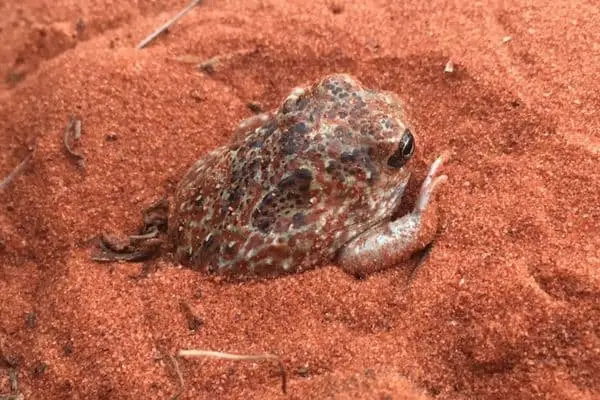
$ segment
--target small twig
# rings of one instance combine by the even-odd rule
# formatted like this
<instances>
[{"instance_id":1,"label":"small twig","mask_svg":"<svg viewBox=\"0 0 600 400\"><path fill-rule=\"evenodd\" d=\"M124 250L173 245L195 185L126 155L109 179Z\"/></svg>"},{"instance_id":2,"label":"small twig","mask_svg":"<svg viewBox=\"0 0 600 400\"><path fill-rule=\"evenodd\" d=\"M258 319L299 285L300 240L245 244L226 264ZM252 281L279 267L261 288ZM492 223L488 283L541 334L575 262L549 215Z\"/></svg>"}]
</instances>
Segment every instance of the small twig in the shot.
<instances>
[{"instance_id":1,"label":"small twig","mask_svg":"<svg viewBox=\"0 0 600 400\"><path fill-rule=\"evenodd\" d=\"M84 167L84 161L85 157L81 153L74 151L72 146L72 142L79 140L81 136L81 128L82 120L72 117L71 117L68 122L64 132L63 143L68 155L72 157L76 161L78 165L82 168Z\"/></svg>"},{"instance_id":2,"label":"small twig","mask_svg":"<svg viewBox=\"0 0 600 400\"><path fill-rule=\"evenodd\" d=\"M22 400L24 399L24 395L20 393L16 393L18 394L10 395L0 395L0 400Z\"/></svg>"},{"instance_id":3,"label":"small twig","mask_svg":"<svg viewBox=\"0 0 600 400\"><path fill-rule=\"evenodd\" d=\"M98 262L111 262L120 261L135 262L144 261L153 258L159 251L162 244L162 240L149 238L145 241L141 241L139 245L133 242L130 236L128 239L128 244L124 245L121 243L114 243L111 238L101 235L98 248L91 254L91 260Z\"/></svg>"},{"instance_id":4,"label":"small twig","mask_svg":"<svg viewBox=\"0 0 600 400\"><path fill-rule=\"evenodd\" d=\"M282 391L285 395L287 392L287 375L285 367L279 356L273 354L251 355L236 354L213 351L192 349L190 350L180 350L177 355L181 357L210 357L214 358L238 361L256 361L271 360L277 362L278 366L279 366L282 383Z\"/></svg>"},{"instance_id":5,"label":"small twig","mask_svg":"<svg viewBox=\"0 0 600 400\"><path fill-rule=\"evenodd\" d=\"M178 364L177 358L169 354L169 358L172 364L178 378L179 385L179 389L178 392L171 397L171 400L177 400L179 397L184 391L185 387L184 380Z\"/></svg>"},{"instance_id":6,"label":"small twig","mask_svg":"<svg viewBox=\"0 0 600 400\"><path fill-rule=\"evenodd\" d=\"M4 342L0 336L0 368L5 369L3 368L8 368L8 377L10 385L10 389L12 393L7 395L0 395L0 400L23 400L24 398L23 394L19 392L18 379L18 362L13 358L15 357L8 356L4 350Z\"/></svg>"},{"instance_id":7,"label":"small twig","mask_svg":"<svg viewBox=\"0 0 600 400\"><path fill-rule=\"evenodd\" d=\"M73 136L75 140L78 140L81 136L81 120L77 119L75 119L74 122L74 134Z\"/></svg>"},{"instance_id":8,"label":"small twig","mask_svg":"<svg viewBox=\"0 0 600 400\"><path fill-rule=\"evenodd\" d=\"M9 378L11 389L11 390L14 393L18 392L18 375L16 369L12 368L9 371Z\"/></svg>"},{"instance_id":9,"label":"small twig","mask_svg":"<svg viewBox=\"0 0 600 400\"><path fill-rule=\"evenodd\" d=\"M5 177L1 182L0 180L0 190L1 190L5 189L16 176L23 171L28 162L31 160L34 154L35 150L35 147L34 150L30 152L30 154L21 161L9 174L9 175Z\"/></svg>"},{"instance_id":10,"label":"small twig","mask_svg":"<svg viewBox=\"0 0 600 400\"><path fill-rule=\"evenodd\" d=\"M160 237L161 232L166 232L168 225L168 213L169 205L167 200L163 198L155 202L143 212L143 219L144 225L139 229L137 234L128 236L126 243L120 238L116 238L112 235L103 234L100 238L99 247L91 256L92 260L100 262L126 261L131 262L143 261L154 258L159 253L165 242L164 238Z\"/></svg>"},{"instance_id":11,"label":"small twig","mask_svg":"<svg viewBox=\"0 0 600 400\"><path fill-rule=\"evenodd\" d=\"M154 226L151 226L148 231L148 232L142 234L136 235L131 235L129 236L129 240L133 242L138 241L142 241L158 237L159 233L158 227Z\"/></svg>"},{"instance_id":12,"label":"small twig","mask_svg":"<svg viewBox=\"0 0 600 400\"><path fill-rule=\"evenodd\" d=\"M147 37L140 42L136 47L136 49L142 49L154 40L162 33L184 16L196 6L200 4L202 0L192 0L187 6L176 15L168 21L153 32Z\"/></svg>"},{"instance_id":13,"label":"small twig","mask_svg":"<svg viewBox=\"0 0 600 400\"><path fill-rule=\"evenodd\" d=\"M0 395L0 400L22 400L24 399L24 395L21 393L15 393L17 394L5 395Z\"/></svg>"},{"instance_id":14,"label":"small twig","mask_svg":"<svg viewBox=\"0 0 600 400\"><path fill-rule=\"evenodd\" d=\"M6 395L0 395L0 400L23 400L24 397L22 393L19 392L18 381L18 373L16 367L10 367L8 371L10 387L12 394Z\"/></svg>"},{"instance_id":15,"label":"small twig","mask_svg":"<svg viewBox=\"0 0 600 400\"><path fill-rule=\"evenodd\" d=\"M137 252L125 253L122 254L113 252L109 252L94 254L91 257L92 260L98 262L104 262L108 263L118 261L134 262L138 262L148 260L153 255L146 251L135 251Z\"/></svg>"}]
</instances>

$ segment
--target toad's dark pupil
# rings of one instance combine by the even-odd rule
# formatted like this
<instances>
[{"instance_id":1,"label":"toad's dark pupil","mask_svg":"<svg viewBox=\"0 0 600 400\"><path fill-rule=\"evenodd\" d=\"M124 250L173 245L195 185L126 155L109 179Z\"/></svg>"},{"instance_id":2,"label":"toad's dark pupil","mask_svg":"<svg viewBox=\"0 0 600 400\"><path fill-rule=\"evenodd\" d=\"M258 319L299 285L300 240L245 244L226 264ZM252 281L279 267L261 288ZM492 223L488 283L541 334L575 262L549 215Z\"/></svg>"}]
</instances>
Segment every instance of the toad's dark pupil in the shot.
<instances>
[{"instance_id":1,"label":"toad's dark pupil","mask_svg":"<svg viewBox=\"0 0 600 400\"><path fill-rule=\"evenodd\" d=\"M412 134L409 129L405 129L397 150L392 155L388 160L388 165L394 168L400 168L410 159L414 152L415 148L415 143L414 138Z\"/></svg>"}]
</instances>

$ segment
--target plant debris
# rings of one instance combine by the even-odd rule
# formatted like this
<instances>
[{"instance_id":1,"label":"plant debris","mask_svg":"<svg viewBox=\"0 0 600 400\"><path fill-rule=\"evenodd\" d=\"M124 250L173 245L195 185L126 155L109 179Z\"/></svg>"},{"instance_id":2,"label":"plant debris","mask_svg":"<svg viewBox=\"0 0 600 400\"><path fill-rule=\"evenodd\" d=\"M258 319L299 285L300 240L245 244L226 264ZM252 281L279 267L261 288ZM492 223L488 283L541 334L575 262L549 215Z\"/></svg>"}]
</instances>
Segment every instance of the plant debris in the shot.
<instances>
[{"instance_id":1,"label":"plant debris","mask_svg":"<svg viewBox=\"0 0 600 400\"><path fill-rule=\"evenodd\" d=\"M0 400L23 400L24 398L23 394L19 392L18 381L18 364L14 357L9 356L5 354L2 341L0 341L0 368L8 368L8 378L10 385L10 389L11 393L6 395L0 395Z\"/></svg>"},{"instance_id":2,"label":"plant debris","mask_svg":"<svg viewBox=\"0 0 600 400\"><path fill-rule=\"evenodd\" d=\"M168 223L168 201L165 199L161 199L143 211L143 225L136 234L125 237L115 234L101 233L99 247L91 256L92 260L99 262L109 262L120 261L135 262L144 261L155 257L160 251L165 240L159 236L167 231Z\"/></svg>"},{"instance_id":3,"label":"plant debris","mask_svg":"<svg viewBox=\"0 0 600 400\"><path fill-rule=\"evenodd\" d=\"M18 371L14 366L8 369L8 374L10 385L11 394L5 395L0 395L0 400L24 400L24 395L19 392L18 383Z\"/></svg>"},{"instance_id":4,"label":"plant debris","mask_svg":"<svg viewBox=\"0 0 600 400\"><path fill-rule=\"evenodd\" d=\"M214 351L190 349L191 350L180 350L177 355L180 357L205 357L238 361L259 361L270 360L274 361L278 364L280 371L282 393L287 394L287 375L285 367L279 356L267 353L258 355L252 355L236 354Z\"/></svg>"},{"instance_id":5,"label":"plant debris","mask_svg":"<svg viewBox=\"0 0 600 400\"><path fill-rule=\"evenodd\" d=\"M35 152L35 148L28 154L29 155L22 160L1 182L0 180L0 190L3 190L9 185L11 181L23 171L28 163L33 157Z\"/></svg>"},{"instance_id":6,"label":"plant debris","mask_svg":"<svg viewBox=\"0 0 600 400\"><path fill-rule=\"evenodd\" d=\"M182 393L184 392L185 388L184 380L181 372L179 366L179 364L176 357L169 355L169 360L170 360L172 364L178 379L179 387L179 388L178 392L174 394L171 398L171 400L177 400Z\"/></svg>"},{"instance_id":7,"label":"plant debris","mask_svg":"<svg viewBox=\"0 0 600 400\"><path fill-rule=\"evenodd\" d=\"M64 132L63 142L65 149L67 153L77 164L80 168L84 168L85 157L81 153L77 152L73 149L74 142L78 141L81 137L81 133L82 121L79 119L74 117L70 117Z\"/></svg>"},{"instance_id":8,"label":"plant debris","mask_svg":"<svg viewBox=\"0 0 600 400\"><path fill-rule=\"evenodd\" d=\"M184 16L195 7L200 4L203 0L192 0L187 6L176 15L164 24L158 28L147 37L140 42L136 47L136 49L142 49L154 40L162 33Z\"/></svg>"}]
</instances>

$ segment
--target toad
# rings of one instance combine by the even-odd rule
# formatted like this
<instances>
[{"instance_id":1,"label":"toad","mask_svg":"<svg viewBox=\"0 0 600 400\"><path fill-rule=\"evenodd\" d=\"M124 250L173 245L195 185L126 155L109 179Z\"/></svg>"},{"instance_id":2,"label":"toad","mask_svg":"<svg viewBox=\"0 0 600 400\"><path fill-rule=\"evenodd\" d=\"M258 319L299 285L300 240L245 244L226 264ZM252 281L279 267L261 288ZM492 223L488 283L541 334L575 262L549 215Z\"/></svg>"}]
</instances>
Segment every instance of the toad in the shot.
<instances>
[{"instance_id":1,"label":"toad","mask_svg":"<svg viewBox=\"0 0 600 400\"><path fill-rule=\"evenodd\" d=\"M319 266L334 263L349 273L363 275L394 266L431 242L437 229L436 211L431 202L439 185L448 178L439 171L448 156L441 155L431 165L412 211L397 219L391 219L399 205L411 174L411 159L415 151L416 140L401 100L393 93L369 89L348 74L332 74L307 87L294 89L276 111L255 116L241 123L230 144L208 153L194 163L180 181L170 202L168 218L156 218L156 207L136 239L152 236L168 226L167 240L179 262L192 268L243 278L276 276L309 270ZM104 259L130 259L149 254L133 246L104 247Z\"/></svg>"}]
</instances>

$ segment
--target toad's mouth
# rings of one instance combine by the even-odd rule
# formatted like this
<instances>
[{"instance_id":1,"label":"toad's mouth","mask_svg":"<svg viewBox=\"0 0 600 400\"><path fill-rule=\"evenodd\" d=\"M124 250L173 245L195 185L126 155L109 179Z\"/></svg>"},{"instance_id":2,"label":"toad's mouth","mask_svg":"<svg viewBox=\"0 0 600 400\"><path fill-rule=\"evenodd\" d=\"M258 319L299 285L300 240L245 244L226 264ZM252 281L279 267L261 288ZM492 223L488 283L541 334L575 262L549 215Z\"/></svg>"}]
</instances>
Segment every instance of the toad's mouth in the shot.
<instances>
[{"instance_id":1,"label":"toad's mouth","mask_svg":"<svg viewBox=\"0 0 600 400\"><path fill-rule=\"evenodd\" d=\"M388 215L389 219L397 211L401 203L402 198L411 176L409 172L402 181L401 180L392 191L391 199L392 203L392 206Z\"/></svg>"},{"instance_id":2,"label":"toad's mouth","mask_svg":"<svg viewBox=\"0 0 600 400\"><path fill-rule=\"evenodd\" d=\"M342 242L338 247L338 250L353 240L375 227L385 223L391 221L392 217L399 209L404 192L409 182L410 174L408 174L403 180L396 184L387 200L383 201L383 206L379 208L378 212L371 219L350 224L345 227L345 231L349 233L352 232L353 234L346 236Z\"/></svg>"}]
</instances>

